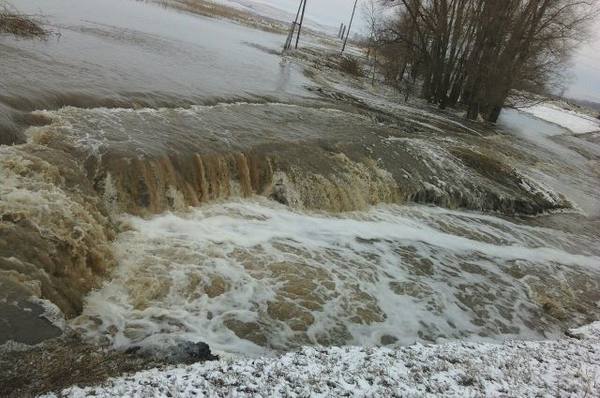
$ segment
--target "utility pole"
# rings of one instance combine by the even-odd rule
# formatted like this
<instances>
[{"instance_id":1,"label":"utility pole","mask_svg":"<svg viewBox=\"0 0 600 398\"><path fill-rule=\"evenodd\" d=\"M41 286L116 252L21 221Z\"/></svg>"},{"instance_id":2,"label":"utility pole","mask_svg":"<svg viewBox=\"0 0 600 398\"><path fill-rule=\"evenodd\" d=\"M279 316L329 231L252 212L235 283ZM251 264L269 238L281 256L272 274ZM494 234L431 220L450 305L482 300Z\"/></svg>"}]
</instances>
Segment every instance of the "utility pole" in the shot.
<instances>
[{"instance_id":1,"label":"utility pole","mask_svg":"<svg viewBox=\"0 0 600 398\"><path fill-rule=\"evenodd\" d=\"M342 35L342 30L344 25L343 21L340 25L340 26L337 37L340 38L344 37Z\"/></svg>"},{"instance_id":2,"label":"utility pole","mask_svg":"<svg viewBox=\"0 0 600 398\"><path fill-rule=\"evenodd\" d=\"M299 25L298 32L296 40L295 47L297 50L302 27L303 21L304 16L306 7L307 0L303 0L303 5L301 17Z\"/></svg>"},{"instance_id":3,"label":"utility pole","mask_svg":"<svg viewBox=\"0 0 600 398\"><path fill-rule=\"evenodd\" d=\"M344 40L343 39L345 35L346 30L346 26L344 23L343 26L342 32L340 38L340 39Z\"/></svg>"},{"instance_id":4,"label":"utility pole","mask_svg":"<svg viewBox=\"0 0 600 398\"><path fill-rule=\"evenodd\" d=\"M355 1L351 17L348 28L346 34L346 35L341 52L342 53L343 53L346 47L347 42L350 32L357 5L358 0L355 0Z\"/></svg>"},{"instance_id":5,"label":"utility pole","mask_svg":"<svg viewBox=\"0 0 600 398\"><path fill-rule=\"evenodd\" d=\"M291 25L290 32L289 30L288 36L284 45L284 51L290 49L291 45L295 31L296 26L298 23L298 19L300 15L301 10L305 0L300 0L299 6L294 20Z\"/></svg>"}]
</instances>

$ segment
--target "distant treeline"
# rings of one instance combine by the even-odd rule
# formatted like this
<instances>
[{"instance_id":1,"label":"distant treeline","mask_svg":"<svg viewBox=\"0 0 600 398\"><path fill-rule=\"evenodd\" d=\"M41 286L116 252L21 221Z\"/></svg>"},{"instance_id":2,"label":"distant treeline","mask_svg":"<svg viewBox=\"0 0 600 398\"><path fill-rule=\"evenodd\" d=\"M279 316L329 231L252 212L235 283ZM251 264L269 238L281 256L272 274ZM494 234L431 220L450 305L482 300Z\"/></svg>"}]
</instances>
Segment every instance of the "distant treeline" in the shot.
<instances>
[{"instance_id":1,"label":"distant treeline","mask_svg":"<svg viewBox=\"0 0 600 398\"><path fill-rule=\"evenodd\" d=\"M370 45L379 58L377 62L388 81L405 88L407 92L418 83L422 97L442 108L460 105L467 108L467 117L474 119L480 116L491 122L496 121L511 89L529 90L535 92L552 91L560 82L565 63L574 47L582 41L587 24L598 14L598 1L592 0L371 0L396 10L392 17L378 19L374 17L373 6L365 8L370 24Z\"/></svg>"},{"instance_id":2,"label":"distant treeline","mask_svg":"<svg viewBox=\"0 0 600 398\"><path fill-rule=\"evenodd\" d=\"M574 103L578 105L595 111L600 112L600 102L596 102L587 100L568 98L569 101ZM600 119L600 113L598 118Z\"/></svg>"}]
</instances>

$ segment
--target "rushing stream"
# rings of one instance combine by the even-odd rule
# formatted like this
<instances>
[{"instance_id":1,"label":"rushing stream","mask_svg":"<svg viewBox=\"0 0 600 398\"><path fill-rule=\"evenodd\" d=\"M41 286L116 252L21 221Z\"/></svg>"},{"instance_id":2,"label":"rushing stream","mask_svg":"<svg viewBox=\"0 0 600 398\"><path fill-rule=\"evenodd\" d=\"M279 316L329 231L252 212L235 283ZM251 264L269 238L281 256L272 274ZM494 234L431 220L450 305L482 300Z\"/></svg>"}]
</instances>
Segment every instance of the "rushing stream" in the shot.
<instances>
[{"instance_id":1,"label":"rushing stream","mask_svg":"<svg viewBox=\"0 0 600 398\"><path fill-rule=\"evenodd\" d=\"M68 317L67 323L91 341L121 349L137 346L167 347L182 340L207 342L215 351L253 356L308 345L379 345L442 341L446 339L499 340L514 337L536 339L558 336L568 326L600 315L600 248L598 244L598 144L516 111L504 112L498 128L467 122L455 115L431 110L426 104L401 105L382 97L370 103L360 87L341 93L342 85L307 77L299 63L278 55L284 36L157 6L153 2L72 0L43 1L19 0L14 5L28 14L40 13L60 35L41 42L0 37L0 134L21 134L0 150L0 282L9 281L20 305L32 296L52 301ZM306 87L316 85L336 95L316 97Z\"/></svg>"},{"instance_id":2,"label":"rushing stream","mask_svg":"<svg viewBox=\"0 0 600 398\"><path fill-rule=\"evenodd\" d=\"M255 199L203 206L185 214L168 214L147 220L129 217L124 220L133 230L121 234L114 247L120 264L111 282L88 296L84 314L72 323L86 329L89 336L108 339L116 346L168 344L178 339L201 340L220 351L249 354L264 353L265 348L286 349L308 344L338 345L342 344L371 345L459 338L497 339L505 337L539 338L559 333L532 302L530 297L547 294L548 285L561 286L565 291L584 288L585 274L599 275L600 252L590 239L545 228L535 228L490 216L421 206L378 206L367 211L342 214L337 216L293 211L270 201ZM597 295L598 285L587 286L588 294Z\"/></svg>"}]
</instances>

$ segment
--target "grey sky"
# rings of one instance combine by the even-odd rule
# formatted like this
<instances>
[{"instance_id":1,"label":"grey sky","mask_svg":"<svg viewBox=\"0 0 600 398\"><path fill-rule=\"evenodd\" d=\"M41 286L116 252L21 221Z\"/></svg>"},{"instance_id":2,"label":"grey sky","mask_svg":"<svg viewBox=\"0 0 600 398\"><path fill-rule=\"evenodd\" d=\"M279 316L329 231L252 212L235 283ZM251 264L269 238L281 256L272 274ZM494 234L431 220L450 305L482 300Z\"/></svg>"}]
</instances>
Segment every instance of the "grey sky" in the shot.
<instances>
[{"instance_id":1,"label":"grey sky","mask_svg":"<svg viewBox=\"0 0 600 398\"><path fill-rule=\"evenodd\" d=\"M352 11L354 0L307 0L307 7L306 12L308 17L312 20L319 23L333 26L337 26L344 20L348 21ZM300 0L254 0L257 2L268 4L285 10L295 14L299 4Z\"/></svg>"},{"instance_id":2,"label":"grey sky","mask_svg":"<svg viewBox=\"0 0 600 398\"><path fill-rule=\"evenodd\" d=\"M570 96L592 100L600 102L600 21L593 28L593 38L588 45L584 46L575 53L570 71L574 79L568 89L566 94ZM319 23L334 26L338 26L340 22L349 20L354 0L307 0L307 17ZM298 6L300 0L254 0L294 13ZM362 15L358 9L356 28L360 30L362 23ZM365 0L359 0L360 3Z\"/></svg>"},{"instance_id":3,"label":"grey sky","mask_svg":"<svg viewBox=\"0 0 600 398\"><path fill-rule=\"evenodd\" d=\"M592 29L592 36L589 42L576 51L573 58L571 70L575 78L567 93L568 95L600 102L600 21L598 21Z\"/></svg>"}]
</instances>

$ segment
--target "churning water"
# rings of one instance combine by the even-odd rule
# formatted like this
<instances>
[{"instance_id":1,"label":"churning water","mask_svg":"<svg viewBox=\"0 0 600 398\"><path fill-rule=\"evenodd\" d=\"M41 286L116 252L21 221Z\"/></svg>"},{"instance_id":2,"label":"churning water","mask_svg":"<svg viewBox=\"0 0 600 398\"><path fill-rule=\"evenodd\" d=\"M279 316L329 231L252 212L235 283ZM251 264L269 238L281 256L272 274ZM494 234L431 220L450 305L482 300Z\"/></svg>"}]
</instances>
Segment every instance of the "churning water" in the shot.
<instances>
[{"instance_id":1,"label":"churning water","mask_svg":"<svg viewBox=\"0 0 600 398\"><path fill-rule=\"evenodd\" d=\"M226 22L164 9L152 3L115 0L57 0L50 2L19 0L14 5L27 14L41 13L62 36L39 42L1 39L0 129L16 131L29 124L29 142L0 151L0 266L23 273L24 280L56 303L72 319L69 323L89 338L113 347L168 346L180 340L203 341L219 352L256 355L308 345L370 345L464 339L543 338L558 335L564 326L600 312L600 250L597 246L597 222L572 214L554 223L552 216L527 220L415 205L399 205L413 200L447 206L530 214L569 207L559 194L567 190L577 193L568 198L592 216L598 214L598 179L591 167L588 141L562 138L546 135L529 141L507 139L491 129L481 134L450 117L394 104L394 115L368 111L349 102L311 99L301 68L277 55L285 37ZM502 123L514 134L538 131L563 134L511 111ZM536 184L538 180L556 190L552 194ZM503 154L501 161L487 155Z\"/></svg>"},{"instance_id":2,"label":"churning water","mask_svg":"<svg viewBox=\"0 0 600 398\"><path fill-rule=\"evenodd\" d=\"M535 228L490 216L423 206L378 206L366 211L333 215L295 211L262 198L214 204L178 214L166 214L147 220L127 216L123 221L131 230L121 234L114 247L120 264L112 280L88 296L83 314L73 324L85 329L87 335L123 348L135 345L168 345L180 339L205 342L218 351L252 355L309 344L337 345L344 344L368 345L440 340L446 338L481 338L498 339L508 337L542 338L559 332L540 312L538 303L553 296L558 306L568 306L568 293L576 285L594 295L599 286L585 286L586 275L598 275L599 253L590 239L546 228Z\"/></svg>"}]
</instances>

